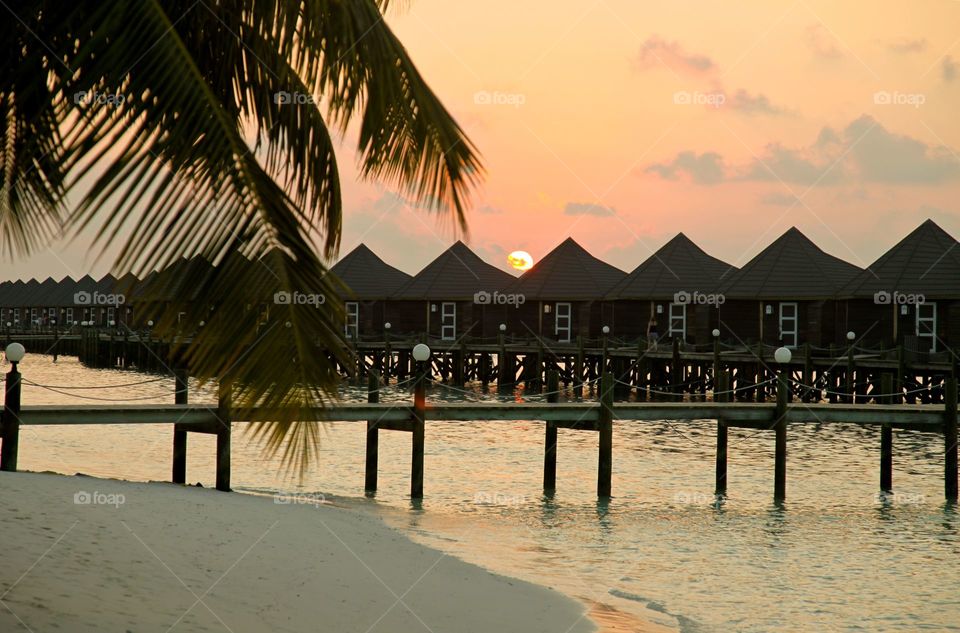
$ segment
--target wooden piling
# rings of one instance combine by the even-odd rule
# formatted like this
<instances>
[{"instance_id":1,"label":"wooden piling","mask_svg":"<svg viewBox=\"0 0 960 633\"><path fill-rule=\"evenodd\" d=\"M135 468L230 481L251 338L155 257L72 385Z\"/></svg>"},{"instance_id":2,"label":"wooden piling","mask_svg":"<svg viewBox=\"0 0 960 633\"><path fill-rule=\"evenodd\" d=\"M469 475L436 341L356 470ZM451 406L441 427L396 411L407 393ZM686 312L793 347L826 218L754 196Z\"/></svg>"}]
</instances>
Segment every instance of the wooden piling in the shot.
<instances>
[{"instance_id":1,"label":"wooden piling","mask_svg":"<svg viewBox=\"0 0 960 633\"><path fill-rule=\"evenodd\" d=\"M379 435L379 420L367 420L365 478L365 492L370 493L376 492L377 487ZM379 403L379 376L373 371L368 376L368 390L367 399L368 403Z\"/></svg>"},{"instance_id":2,"label":"wooden piling","mask_svg":"<svg viewBox=\"0 0 960 633\"><path fill-rule=\"evenodd\" d=\"M187 430L178 429L175 425L173 436L172 482L178 484L186 484L187 439ZM174 369L175 405L187 405L189 400L188 387L188 375L186 370L182 368Z\"/></svg>"},{"instance_id":3,"label":"wooden piling","mask_svg":"<svg viewBox=\"0 0 960 633\"><path fill-rule=\"evenodd\" d=\"M4 405L2 416L3 423L2 436L2 446L0 446L0 470L13 472L17 470L21 403L21 383L22 377L17 368L17 363L12 363L10 371L6 374Z\"/></svg>"},{"instance_id":4,"label":"wooden piling","mask_svg":"<svg viewBox=\"0 0 960 633\"><path fill-rule=\"evenodd\" d=\"M231 441L232 423L231 410L232 400L232 384L223 376L218 387L218 413L219 425L216 435L216 489L220 491L231 491Z\"/></svg>"},{"instance_id":5,"label":"wooden piling","mask_svg":"<svg viewBox=\"0 0 960 633\"><path fill-rule=\"evenodd\" d=\"M552 421L546 421L543 484L544 492L548 494L555 492L556 486L558 430L556 423ZM555 370L550 370L547 375L547 403L557 403L559 399L559 373Z\"/></svg>"},{"instance_id":6,"label":"wooden piling","mask_svg":"<svg viewBox=\"0 0 960 633\"><path fill-rule=\"evenodd\" d=\"M944 402L945 406L944 418L945 472L944 482L945 497L948 502L956 503L958 499L958 415L957 411L958 393L958 384L956 378L947 378L945 384Z\"/></svg>"},{"instance_id":7,"label":"wooden piling","mask_svg":"<svg viewBox=\"0 0 960 633\"><path fill-rule=\"evenodd\" d=\"M414 396L412 436L411 494L412 499L422 499L423 495L425 436L425 387L426 377L423 363L418 363L417 374Z\"/></svg>"},{"instance_id":8,"label":"wooden piling","mask_svg":"<svg viewBox=\"0 0 960 633\"><path fill-rule=\"evenodd\" d=\"M600 392L600 413L597 427L599 435L598 473L597 496L602 497L611 497L612 479L612 439L613 417L613 402L614 378L612 374L608 372L601 377Z\"/></svg>"},{"instance_id":9,"label":"wooden piling","mask_svg":"<svg viewBox=\"0 0 960 633\"><path fill-rule=\"evenodd\" d=\"M775 476L774 497L776 501L784 501L786 494L786 461L787 457L786 414L788 399L788 385L784 368L778 372L776 385L775 431L776 435L775 444Z\"/></svg>"},{"instance_id":10,"label":"wooden piling","mask_svg":"<svg viewBox=\"0 0 960 633\"><path fill-rule=\"evenodd\" d=\"M892 427L888 422L881 425L881 452L880 475L880 489L884 492L889 492L893 490L892 481ZM893 376L889 373L884 372L881 377L881 386L882 404L890 404L894 399L892 395L893 389Z\"/></svg>"},{"instance_id":11,"label":"wooden piling","mask_svg":"<svg viewBox=\"0 0 960 633\"><path fill-rule=\"evenodd\" d=\"M725 494L727 489L728 442L728 429L726 421L720 417L717 422L716 474L715 492L719 495ZM730 385L730 375L722 370L717 376L715 387L714 400L718 402L732 402L729 391Z\"/></svg>"}]
</instances>

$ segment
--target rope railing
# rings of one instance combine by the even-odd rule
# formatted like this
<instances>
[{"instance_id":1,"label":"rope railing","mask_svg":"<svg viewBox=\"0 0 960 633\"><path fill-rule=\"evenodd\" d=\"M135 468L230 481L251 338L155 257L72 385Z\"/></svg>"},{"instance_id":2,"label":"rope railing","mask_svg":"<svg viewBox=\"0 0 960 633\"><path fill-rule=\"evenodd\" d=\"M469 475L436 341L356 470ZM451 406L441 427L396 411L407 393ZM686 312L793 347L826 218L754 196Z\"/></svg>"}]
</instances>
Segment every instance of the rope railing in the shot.
<instances>
[{"instance_id":1,"label":"rope railing","mask_svg":"<svg viewBox=\"0 0 960 633\"><path fill-rule=\"evenodd\" d=\"M105 389L129 387L149 384L172 379L172 376L164 376L136 382L124 383L107 385L85 386L73 386L45 385L34 382L24 378L22 382L29 385L43 388L69 390Z\"/></svg>"}]
</instances>

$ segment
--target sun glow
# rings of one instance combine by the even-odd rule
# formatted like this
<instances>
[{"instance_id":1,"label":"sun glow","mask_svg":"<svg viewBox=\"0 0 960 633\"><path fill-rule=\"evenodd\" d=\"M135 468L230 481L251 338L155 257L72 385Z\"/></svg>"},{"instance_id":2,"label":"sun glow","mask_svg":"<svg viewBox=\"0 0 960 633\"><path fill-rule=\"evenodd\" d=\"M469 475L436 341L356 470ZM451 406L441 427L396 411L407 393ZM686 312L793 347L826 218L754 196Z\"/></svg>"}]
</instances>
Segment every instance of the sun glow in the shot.
<instances>
[{"instance_id":1,"label":"sun glow","mask_svg":"<svg viewBox=\"0 0 960 633\"><path fill-rule=\"evenodd\" d=\"M525 271L529 269L533 266L533 259L530 254L524 251L518 251L511 252L507 257L507 260L514 269L522 271Z\"/></svg>"}]
</instances>

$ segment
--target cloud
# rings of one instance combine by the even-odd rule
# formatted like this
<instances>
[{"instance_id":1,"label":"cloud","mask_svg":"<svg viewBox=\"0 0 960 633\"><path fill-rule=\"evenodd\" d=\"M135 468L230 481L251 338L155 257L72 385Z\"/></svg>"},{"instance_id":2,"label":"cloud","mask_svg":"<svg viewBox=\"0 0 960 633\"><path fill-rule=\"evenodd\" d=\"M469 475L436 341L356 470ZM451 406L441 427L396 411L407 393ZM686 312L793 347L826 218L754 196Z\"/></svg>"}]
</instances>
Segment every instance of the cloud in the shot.
<instances>
[{"instance_id":1,"label":"cloud","mask_svg":"<svg viewBox=\"0 0 960 633\"><path fill-rule=\"evenodd\" d=\"M760 201L765 204L780 206L792 206L796 204L799 204L798 197L790 194L776 192L772 192L761 197Z\"/></svg>"},{"instance_id":2,"label":"cloud","mask_svg":"<svg viewBox=\"0 0 960 633\"><path fill-rule=\"evenodd\" d=\"M500 215L504 213L503 208L496 207L489 205L483 205L476 208L475 211L476 212L483 215Z\"/></svg>"},{"instance_id":3,"label":"cloud","mask_svg":"<svg viewBox=\"0 0 960 633\"><path fill-rule=\"evenodd\" d=\"M637 56L634 61L634 67L639 70L644 70L663 65L675 72L685 72L691 74L703 74L714 70L716 66L712 59L704 55L685 52L677 41L668 42L657 36L652 36L643 43Z\"/></svg>"},{"instance_id":4,"label":"cloud","mask_svg":"<svg viewBox=\"0 0 960 633\"><path fill-rule=\"evenodd\" d=\"M892 42L887 45L888 50L898 54L906 54L922 52L926 50L928 43L925 38L903 38Z\"/></svg>"},{"instance_id":5,"label":"cloud","mask_svg":"<svg viewBox=\"0 0 960 633\"><path fill-rule=\"evenodd\" d=\"M668 180L676 180L682 174L687 174L696 184L714 184L723 181L776 182L800 184L805 186L871 183L883 183L893 185L931 185L960 179L960 162L950 148L939 145L929 145L921 140L891 132L870 116L862 115L840 131L825 126L810 145L793 148L775 142L768 144L760 156L742 165L726 166L723 157L713 152L698 155L693 151L680 151L672 161L648 165L643 172L655 173ZM768 196L763 201L771 204L783 204L785 199Z\"/></svg>"},{"instance_id":6,"label":"cloud","mask_svg":"<svg viewBox=\"0 0 960 633\"><path fill-rule=\"evenodd\" d=\"M592 216L605 217L616 215L615 208L589 203L579 203L569 202L565 205L564 212L565 215L574 216L588 215Z\"/></svg>"},{"instance_id":7,"label":"cloud","mask_svg":"<svg viewBox=\"0 0 960 633\"><path fill-rule=\"evenodd\" d=\"M941 75L944 81L951 82L956 79L960 70L960 65L949 55L943 58L941 69Z\"/></svg>"},{"instance_id":8,"label":"cloud","mask_svg":"<svg viewBox=\"0 0 960 633\"><path fill-rule=\"evenodd\" d=\"M816 56L825 59L836 59L842 57L842 53L837 46L837 39L820 23L808 26L805 32L805 39L807 44Z\"/></svg>"},{"instance_id":9,"label":"cloud","mask_svg":"<svg viewBox=\"0 0 960 633\"><path fill-rule=\"evenodd\" d=\"M775 115L787 114L786 110L773 104L767 96L760 93L752 95L743 89L739 89L728 101L728 107L748 115L756 115L760 114Z\"/></svg>"},{"instance_id":10,"label":"cloud","mask_svg":"<svg viewBox=\"0 0 960 633\"><path fill-rule=\"evenodd\" d=\"M667 163L653 164L644 169L644 173L655 173L668 180L676 180L682 175L688 176L694 183L706 185L716 184L724 179L724 168L722 156L714 152L708 152L698 155L692 151L679 152L673 160Z\"/></svg>"}]
</instances>

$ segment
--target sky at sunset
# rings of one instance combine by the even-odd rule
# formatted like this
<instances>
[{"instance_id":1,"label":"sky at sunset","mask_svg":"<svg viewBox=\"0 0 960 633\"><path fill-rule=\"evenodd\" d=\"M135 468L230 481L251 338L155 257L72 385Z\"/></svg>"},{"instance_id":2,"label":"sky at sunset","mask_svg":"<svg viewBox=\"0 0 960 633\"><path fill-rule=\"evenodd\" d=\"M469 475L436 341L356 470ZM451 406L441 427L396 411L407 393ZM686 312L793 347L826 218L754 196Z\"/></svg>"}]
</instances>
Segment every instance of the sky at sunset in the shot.
<instances>
[{"instance_id":1,"label":"sky at sunset","mask_svg":"<svg viewBox=\"0 0 960 633\"><path fill-rule=\"evenodd\" d=\"M480 150L487 173L473 200L468 245L490 262L507 269L506 253L522 248L538 259L569 235L609 263L629 271L682 230L710 254L740 266L788 228L795 225L828 252L864 267L929 216L960 238L960 2L941 0L917 2L680 2L496 0L480 3L413 0L390 9L388 18L423 74ZM451 224L412 206L388 187L356 181L352 134L347 133L339 153L344 189L343 254L363 241L389 263L413 274L456 239ZM109 256L94 264L86 235L3 269L4 278L107 272Z\"/></svg>"}]
</instances>

